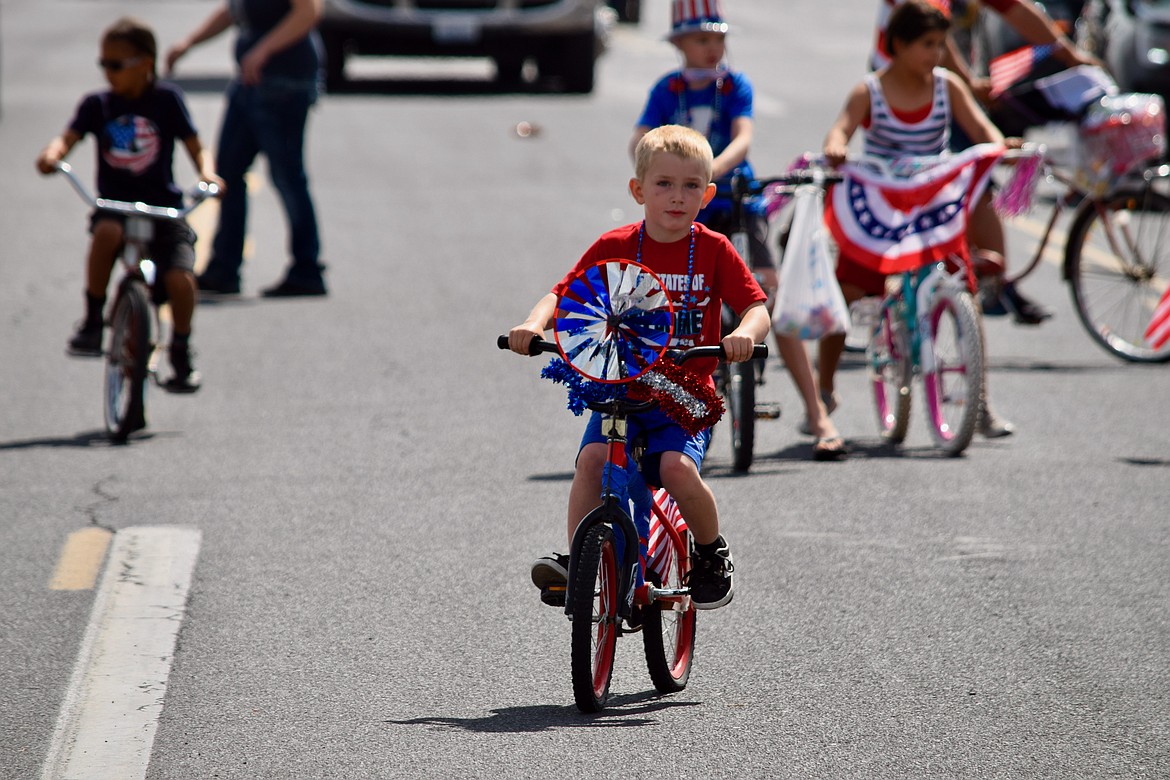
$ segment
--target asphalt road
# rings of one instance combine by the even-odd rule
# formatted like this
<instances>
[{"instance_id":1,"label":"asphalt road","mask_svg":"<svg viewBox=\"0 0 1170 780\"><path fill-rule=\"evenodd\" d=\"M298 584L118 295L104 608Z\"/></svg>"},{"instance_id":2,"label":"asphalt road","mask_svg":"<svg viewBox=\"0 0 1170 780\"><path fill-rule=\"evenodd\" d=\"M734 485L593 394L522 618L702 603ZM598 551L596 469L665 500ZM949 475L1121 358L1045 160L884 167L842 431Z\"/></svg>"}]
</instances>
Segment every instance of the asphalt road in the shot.
<instances>
[{"instance_id":1,"label":"asphalt road","mask_svg":"<svg viewBox=\"0 0 1170 780\"><path fill-rule=\"evenodd\" d=\"M654 696L637 638L620 643L612 709L589 718L574 709L568 677L568 621L540 603L527 577L530 560L562 544L564 506L581 422L565 411L561 390L538 379L539 363L496 351L494 338L519 320L599 232L638 217L626 192L628 135L651 81L673 65L664 4L649 3L641 26L618 30L591 97L495 93L478 65L361 63L355 89L324 98L310 120L311 176L321 215L330 298L268 302L257 291L278 279L285 264L283 216L260 167L242 296L201 306L194 339L206 386L196 397L150 396L150 431L123 447L108 446L101 432L100 363L65 358L62 347L79 313L85 209L63 182L37 176L32 160L101 76L94 66L99 30L125 11L154 23L165 47L211 10L202 1L2 0L0 267L0 778L38 777L92 605L94 592L48 589L65 538L78 529L180 524L201 530L202 541L147 777L157 780L416 777L1170 777L1170 439L1170 368L1124 365L1095 347L1081 330L1054 265L1045 265L1025 285L1056 317L1037 329L989 320L992 389L998 410L1020 428L1011 440L977 440L962 459L935 457L917 409L906 448L893 451L878 439L860 363L843 367L837 422L856 452L842 464L813 463L791 383L774 361L763 392L786 409L780 421L762 423L756 464L749 476L733 476L722 431L706 466L736 558L736 600L701 617L691 686L675 697ZM873 0L733 0L731 58L757 85L756 168L766 175L819 143L847 90L861 75L875 9ZM229 66L227 39L191 54L180 76L205 142L214 143ZM1035 243L1030 231L1012 229L1015 263ZM84 176L92 170L92 141L72 155Z\"/></svg>"}]
</instances>

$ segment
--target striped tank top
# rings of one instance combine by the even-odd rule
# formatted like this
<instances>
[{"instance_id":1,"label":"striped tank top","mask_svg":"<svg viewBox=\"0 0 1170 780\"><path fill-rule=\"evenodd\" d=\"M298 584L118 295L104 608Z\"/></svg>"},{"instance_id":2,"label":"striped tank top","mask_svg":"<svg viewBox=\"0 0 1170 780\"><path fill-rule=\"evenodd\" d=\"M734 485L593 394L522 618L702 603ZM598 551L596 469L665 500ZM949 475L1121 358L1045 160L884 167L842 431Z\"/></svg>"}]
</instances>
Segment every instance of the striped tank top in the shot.
<instances>
[{"instance_id":1,"label":"striped tank top","mask_svg":"<svg viewBox=\"0 0 1170 780\"><path fill-rule=\"evenodd\" d=\"M889 159L941 155L948 149L950 133L951 113L947 84L943 69L934 68L934 91L928 115L921 121L907 122L897 117L886 101L876 72L865 77L870 99L870 124L865 130L864 154Z\"/></svg>"}]
</instances>

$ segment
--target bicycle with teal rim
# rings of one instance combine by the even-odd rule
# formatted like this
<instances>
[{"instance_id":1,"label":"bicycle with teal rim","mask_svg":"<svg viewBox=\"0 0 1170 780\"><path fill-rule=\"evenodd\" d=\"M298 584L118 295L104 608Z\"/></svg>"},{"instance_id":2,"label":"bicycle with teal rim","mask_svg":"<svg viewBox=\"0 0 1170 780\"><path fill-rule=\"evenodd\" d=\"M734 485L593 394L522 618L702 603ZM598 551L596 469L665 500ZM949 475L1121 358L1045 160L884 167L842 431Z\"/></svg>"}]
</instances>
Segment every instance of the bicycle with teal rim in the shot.
<instances>
[{"instance_id":1,"label":"bicycle with teal rim","mask_svg":"<svg viewBox=\"0 0 1170 780\"><path fill-rule=\"evenodd\" d=\"M913 384L916 377L921 383L928 428L935 447L948 456L959 456L972 441L983 403L985 352L979 309L967 284L970 276L968 259L952 254L945 261L933 262L895 276L899 283L887 286L866 351L866 363L873 394L880 434L888 441L898 445L905 440L909 425ZM856 162L889 172L888 162L874 158L862 158ZM931 164L928 157L912 161L918 167Z\"/></svg>"},{"instance_id":2,"label":"bicycle with teal rim","mask_svg":"<svg viewBox=\"0 0 1170 780\"><path fill-rule=\"evenodd\" d=\"M875 329L866 351L866 361L873 392L880 433L895 445L904 441L909 428L913 377L921 379L928 426L935 445L947 455L958 456L969 446L980 415L984 371L982 335L977 307L961 270L952 272L941 262L901 274L900 284L882 300Z\"/></svg>"},{"instance_id":3,"label":"bicycle with teal rim","mask_svg":"<svg viewBox=\"0 0 1170 780\"><path fill-rule=\"evenodd\" d=\"M558 355L543 374L570 387L570 409L600 412L607 448L599 505L580 522L572 539L564 608L571 622L570 663L575 704L584 713L601 711L608 701L618 636L642 632L646 663L655 688L665 694L685 689L692 667L697 621L688 583L693 545L691 535L672 497L654 484L638 446L628 435L629 417L655 409L663 398L679 398L684 390L672 368L692 358L722 358L722 346L668 350L673 330L673 307L660 279L644 266L627 260L608 260L582 270L559 299L555 320L556 343L534 338L529 350L532 355L547 353ZM767 346L757 345L754 357L766 356ZM509 348L506 335L497 339L499 349ZM704 410L717 417L718 408Z\"/></svg>"}]
</instances>

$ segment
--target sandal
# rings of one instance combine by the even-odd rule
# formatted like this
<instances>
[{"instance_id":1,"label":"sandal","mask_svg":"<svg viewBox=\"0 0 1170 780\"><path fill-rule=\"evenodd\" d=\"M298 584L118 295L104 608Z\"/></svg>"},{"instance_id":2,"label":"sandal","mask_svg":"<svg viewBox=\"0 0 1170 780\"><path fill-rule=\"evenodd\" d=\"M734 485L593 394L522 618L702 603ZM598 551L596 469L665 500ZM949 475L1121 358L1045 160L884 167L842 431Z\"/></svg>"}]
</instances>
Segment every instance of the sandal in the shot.
<instances>
[{"instance_id":1,"label":"sandal","mask_svg":"<svg viewBox=\"0 0 1170 780\"><path fill-rule=\"evenodd\" d=\"M813 451L813 460L823 462L840 460L846 458L850 452L848 447L840 436L832 436L834 437L817 438L814 444Z\"/></svg>"}]
</instances>

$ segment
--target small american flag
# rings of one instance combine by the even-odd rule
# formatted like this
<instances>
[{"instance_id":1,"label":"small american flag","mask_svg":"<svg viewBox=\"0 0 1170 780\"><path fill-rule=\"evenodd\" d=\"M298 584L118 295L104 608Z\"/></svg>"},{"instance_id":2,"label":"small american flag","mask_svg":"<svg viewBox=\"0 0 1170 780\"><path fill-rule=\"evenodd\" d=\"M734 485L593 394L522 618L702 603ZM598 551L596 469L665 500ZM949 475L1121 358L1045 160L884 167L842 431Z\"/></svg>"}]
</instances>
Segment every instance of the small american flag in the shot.
<instances>
[{"instance_id":1,"label":"small american flag","mask_svg":"<svg viewBox=\"0 0 1170 780\"><path fill-rule=\"evenodd\" d=\"M664 520L672 525L680 535L686 528L686 524L673 498L663 489L658 489L654 495L655 510L651 514L646 566L646 570L656 572L659 576L659 582L666 582L674 560L674 550L667 532L663 524Z\"/></svg>"},{"instance_id":2,"label":"small american flag","mask_svg":"<svg viewBox=\"0 0 1170 780\"><path fill-rule=\"evenodd\" d=\"M1155 310L1151 322L1144 334L1145 339L1155 349L1159 349L1170 340L1170 288L1167 288Z\"/></svg>"},{"instance_id":3,"label":"small american flag","mask_svg":"<svg viewBox=\"0 0 1170 780\"><path fill-rule=\"evenodd\" d=\"M989 63L990 97L994 99L1023 78L1038 64L1053 53L1055 46L1050 44L1035 46L1026 46L995 58Z\"/></svg>"}]
</instances>

